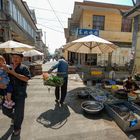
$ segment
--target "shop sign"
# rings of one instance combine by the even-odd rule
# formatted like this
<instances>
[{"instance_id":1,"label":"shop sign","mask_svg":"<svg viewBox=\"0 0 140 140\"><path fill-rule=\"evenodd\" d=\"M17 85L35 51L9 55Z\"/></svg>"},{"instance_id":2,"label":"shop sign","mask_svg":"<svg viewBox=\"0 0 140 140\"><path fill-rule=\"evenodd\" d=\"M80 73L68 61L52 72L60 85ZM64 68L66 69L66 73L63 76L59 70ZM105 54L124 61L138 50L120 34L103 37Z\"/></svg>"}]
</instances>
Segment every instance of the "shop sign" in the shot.
<instances>
[{"instance_id":1,"label":"shop sign","mask_svg":"<svg viewBox=\"0 0 140 140\"><path fill-rule=\"evenodd\" d=\"M98 36L99 36L99 30L95 29L78 29L78 36L86 36L92 34Z\"/></svg>"}]
</instances>

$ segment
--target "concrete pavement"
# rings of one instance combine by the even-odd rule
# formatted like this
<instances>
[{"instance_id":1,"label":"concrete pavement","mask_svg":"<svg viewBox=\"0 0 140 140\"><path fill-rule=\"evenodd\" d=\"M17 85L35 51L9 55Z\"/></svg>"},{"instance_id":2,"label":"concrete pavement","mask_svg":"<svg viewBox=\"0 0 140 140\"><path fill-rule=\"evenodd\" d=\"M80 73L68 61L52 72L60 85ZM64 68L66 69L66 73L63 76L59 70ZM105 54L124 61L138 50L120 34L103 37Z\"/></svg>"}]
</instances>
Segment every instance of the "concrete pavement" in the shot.
<instances>
[{"instance_id":1,"label":"concrete pavement","mask_svg":"<svg viewBox=\"0 0 140 140\"><path fill-rule=\"evenodd\" d=\"M26 101L25 116L22 128L20 140L119 140L128 140L126 135L116 124L113 120L106 115L105 111L98 115L84 115L81 109L80 105L83 100L77 98L75 92L77 88L85 86L79 79L78 74L74 77L69 77L68 92L66 99L66 103L63 107L59 107L55 104L54 89L53 87L49 88L43 84L42 76L38 76L34 77L29 81L28 90L28 97ZM0 138L4 135L8 129L10 125L10 119L3 115L0 110ZM11 140L10 136L7 140ZM9 133L10 134L10 128Z\"/></svg>"}]
</instances>

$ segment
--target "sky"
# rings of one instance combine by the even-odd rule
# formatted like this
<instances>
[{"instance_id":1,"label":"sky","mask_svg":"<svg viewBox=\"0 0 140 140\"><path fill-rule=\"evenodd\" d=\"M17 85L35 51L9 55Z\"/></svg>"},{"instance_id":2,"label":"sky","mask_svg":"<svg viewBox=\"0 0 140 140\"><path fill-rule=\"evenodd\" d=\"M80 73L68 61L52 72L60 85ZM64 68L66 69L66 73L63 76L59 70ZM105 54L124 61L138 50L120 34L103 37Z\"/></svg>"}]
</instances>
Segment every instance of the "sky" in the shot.
<instances>
[{"instance_id":1,"label":"sky","mask_svg":"<svg viewBox=\"0 0 140 140\"><path fill-rule=\"evenodd\" d=\"M42 29L43 35L43 37L42 37L44 44L45 42L49 49L49 51L52 55L56 49L62 47L66 42L64 32L64 28L67 28L67 22L69 17L70 19L72 12L73 14L74 3L75 1L79 2L83 2L83 0L23 0L26 1L30 9L35 9L35 11L37 22L37 27L40 29ZM131 5L132 7L132 0L89 0L87 1L101 2L105 2L114 4Z\"/></svg>"}]
</instances>

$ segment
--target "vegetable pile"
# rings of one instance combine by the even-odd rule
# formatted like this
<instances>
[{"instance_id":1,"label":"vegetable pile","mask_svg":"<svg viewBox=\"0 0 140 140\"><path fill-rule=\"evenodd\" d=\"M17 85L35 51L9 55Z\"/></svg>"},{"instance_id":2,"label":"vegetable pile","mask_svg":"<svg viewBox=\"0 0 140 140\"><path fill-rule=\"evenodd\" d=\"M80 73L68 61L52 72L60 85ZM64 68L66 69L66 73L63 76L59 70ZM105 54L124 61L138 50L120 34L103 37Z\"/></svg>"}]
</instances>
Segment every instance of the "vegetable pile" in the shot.
<instances>
[{"instance_id":1,"label":"vegetable pile","mask_svg":"<svg viewBox=\"0 0 140 140\"><path fill-rule=\"evenodd\" d=\"M57 87L58 86L62 86L64 82L63 78L61 77L56 76L52 75L50 76L46 75L48 76L44 75L46 76L43 75L44 85L52 86Z\"/></svg>"}]
</instances>

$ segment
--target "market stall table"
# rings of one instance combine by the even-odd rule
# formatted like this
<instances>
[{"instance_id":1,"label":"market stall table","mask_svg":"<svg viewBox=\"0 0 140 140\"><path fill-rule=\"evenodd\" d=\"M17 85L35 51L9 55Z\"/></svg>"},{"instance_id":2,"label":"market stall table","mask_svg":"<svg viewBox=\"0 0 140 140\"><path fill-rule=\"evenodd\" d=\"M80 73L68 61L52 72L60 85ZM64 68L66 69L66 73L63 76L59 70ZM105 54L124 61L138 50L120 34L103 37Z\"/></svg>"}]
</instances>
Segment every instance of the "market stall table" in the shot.
<instances>
[{"instance_id":1,"label":"market stall table","mask_svg":"<svg viewBox=\"0 0 140 140\"><path fill-rule=\"evenodd\" d=\"M33 63L29 66L30 70L32 76L41 75L42 73L42 64Z\"/></svg>"},{"instance_id":2,"label":"market stall table","mask_svg":"<svg viewBox=\"0 0 140 140\"><path fill-rule=\"evenodd\" d=\"M104 89L99 86L97 86L91 87L93 86L89 87L91 91L89 93L93 99L99 102L102 102L105 106L105 108L110 116L111 116L120 127L123 131L130 131L138 129L140 129L140 107L134 103L130 101L126 98L125 99L121 98L120 99L115 96L110 92Z\"/></svg>"}]
</instances>

